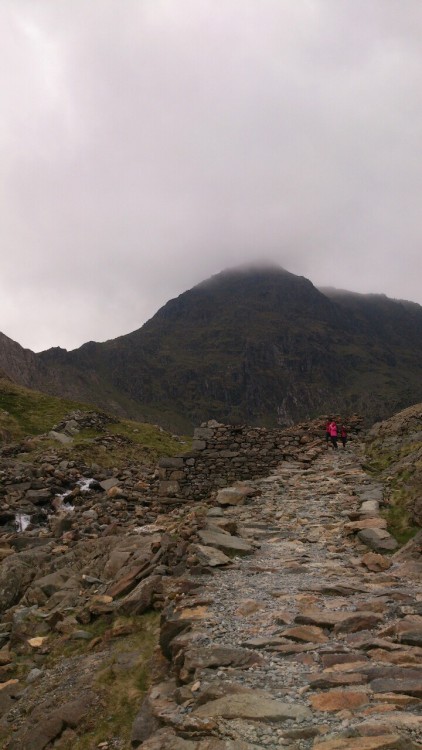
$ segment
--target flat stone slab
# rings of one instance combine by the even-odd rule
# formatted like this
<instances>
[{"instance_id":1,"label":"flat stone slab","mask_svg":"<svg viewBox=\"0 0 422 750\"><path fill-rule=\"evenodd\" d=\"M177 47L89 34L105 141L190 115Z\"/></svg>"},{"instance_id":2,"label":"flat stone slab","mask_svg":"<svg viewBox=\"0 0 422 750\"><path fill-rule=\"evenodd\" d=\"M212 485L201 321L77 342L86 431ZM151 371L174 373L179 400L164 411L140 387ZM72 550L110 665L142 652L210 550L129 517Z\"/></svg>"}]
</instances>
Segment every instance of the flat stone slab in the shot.
<instances>
[{"instance_id":1,"label":"flat stone slab","mask_svg":"<svg viewBox=\"0 0 422 750\"><path fill-rule=\"evenodd\" d=\"M333 712L346 709L351 710L356 709L361 707L369 702L368 694L362 691L352 691L339 689L317 694L310 697L310 701L313 708L323 712Z\"/></svg>"},{"instance_id":2,"label":"flat stone slab","mask_svg":"<svg viewBox=\"0 0 422 750\"><path fill-rule=\"evenodd\" d=\"M362 670L368 677L371 681L379 678L382 679L407 680L417 680L422 686L422 666L416 665L418 666L382 665L376 665L369 663Z\"/></svg>"},{"instance_id":3,"label":"flat stone slab","mask_svg":"<svg viewBox=\"0 0 422 750\"><path fill-rule=\"evenodd\" d=\"M422 679L385 679L381 678L371 681L370 686L374 693L398 693L413 696L413 697L422 698Z\"/></svg>"},{"instance_id":4,"label":"flat stone slab","mask_svg":"<svg viewBox=\"0 0 422 750\"><path fill-rule=\"evenodd\" d=\"M365 586L361 586L361 587L344 584L340 582L336 583L328 583L328 582L319 586L316 584L312 591L316 594L320 594L328 596L338 596L345 597L360 593L366 593L369 589ZM312 589L303 589L307 591Z\"/></svg>"},{"instance_id":5,"label":"flat stone slab","mask_svg":"<svg viewBox=\"0 0 422 750\"><path fill-rule=\"evenodd\" d=\"M348 613L348 616L336 625L334 629L334 633L342 632L353 633L362 630L369 630L380 624L383 620L383 616L372 612L358 611L354 613Z\"/></svg>"},{"instance_id":6,"label":"flat stone slab","mask_svg":"<svg viewBox=\"0 0 422 750\"><path fill-rule=\"evenodd\" d=\"M130 616L139 615L146 611L151 607L153 594L162 591L162 580L161 576L156 575L152 575L139 583L127 596L118 603L118 609L123 613Z\"/></svg>"},{"instance_id":7,"label":"flat stone slab","mask_svg":"<svg viewBox=\"0 0 422 750\"><path fill-rule=\"evenodd\" d=\"M397 734L382 734L377 736L362 737L356 738L337 738L326 740L315 740L313 747L316 750L416 750L417 746L407 737L403 737Z\"/></svg>"},{"instance_id":8,"label":"flat stone slab","mask_svg":"<svg viewBox=\"0 0 422 750\"><path fill-rule=\"evenodd\" d=\"M266 637L257 637L241 643L242 647L254 649L263 649L276 646L280 646L285 644L285 639L272 636Z\"/></svg>"},{"instance_id":9,"label":"flat stone slab","mask_svg":"<svg viewBox=\"0 0 422 750\"><path fill-rule=\"evenodd\" d=\"M394 665L414 665L416 666L422 664L422 649L418 647L405 646L399 651L390 651L378 648L375 648L370 651L370 655L374 660Z\"/></svg>"},{"instance_id":10,"label":"flat stone slab","mask_svg":"<svg viewBox=\"0 0 422 750\"><path fill-rule=\"evenodd\" d=\"M421 647L422 645L422 628L416 628L398 634L398 640L405 645Z\"/></svg>"},{"instance_id":11,"label":"flat stone slab","mask_svg":"<svg viewBox=\"0 0 422 750\"><path fill-rule=\"evenodd\" d=\"M368 489L363 490L356 492L361 502L375 500L381 502L383 499L383 488L382 484L377 486L374 486Z\"/></svg>"},{"instance_id":12,"label":"flat stone slab","mask_svg":"<svg viewBox=\"0 0 422 750\"><path fill-rule=\"evenodd\" d=\"M296 641L318 643L325 643L329 640L321 628L311 625L299 625L295 627L288 628L281 633L283 637Z\"/></svg>"},{"instance_id":13,"label":"flat stone slab","mask_svg":"<svg viewBox=\"0 0 422 750\"><path fill-rule=\"evenodd\" d=\"M324 628L331 628L349 618L351 614L350 612L331 611L319 610L315 608L306 608L299 613L295 618L295 623L320 626Z\"/></svg>"},{"instance_id":14,"label":"flat stone slab","mask_svg":"<svg viewBox=\"0 0 422 750\"><path fill-rule=\"evenodd\" d=\"M216 567L229 564L233 561L220 550L214 547L198 544L192 550L195 554L200 564L212 567Z\"/></svg>"},{"instance_id":15,"label":"flat stone slab","mask_svg":"<svg viewBox=\"0 0 422 750\"><path fill-rule=\"evenodd\" d=\"M312 718L312 712L306 707L274 700L267 692L258 690L248 694L235 694L211 701L199 707L193 711L194 715L200 717L221 717L227 719L243 718L259 721L268 721L281 722L291 719L295 721L301 721Z\"/></svg>"},{"instance_id":16,"label":"flat stone slab","mask_svg":"<svg viewBox=\"0 0 422 750\"><path fill-rule=\"evenodd\" d=\"M310 687L315 688L326 689L344 686L364 684L368 679L365 674L356 673L326 672L328 673L313 676L309 681Z\"/></svg>"},{"instance_id":17,"label":"flat stone slab","mask_svg":"<svg viewBox=\"0 0 422 750\"><path fill-rule=\"evenodd\" d=\"M215 547L225 552L229 551L238 554L251 554L254 552L254 548L246 541L240 538L229 534L210 531L205 529L198 532L198 535L202 543L207 546Z\"/></svg>"}]
</instances>

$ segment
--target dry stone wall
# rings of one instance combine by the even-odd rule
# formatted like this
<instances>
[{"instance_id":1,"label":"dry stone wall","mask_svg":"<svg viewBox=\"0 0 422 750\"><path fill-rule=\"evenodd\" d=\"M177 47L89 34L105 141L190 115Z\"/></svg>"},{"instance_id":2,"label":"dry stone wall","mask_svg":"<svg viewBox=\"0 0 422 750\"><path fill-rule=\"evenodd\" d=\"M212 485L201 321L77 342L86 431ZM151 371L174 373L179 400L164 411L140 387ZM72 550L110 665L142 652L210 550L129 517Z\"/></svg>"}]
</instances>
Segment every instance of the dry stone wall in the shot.
<instances>
[{"instance_id":1,"label":"dry stone wall","mask_svg":"<svg viewBox=\"0 0 422 750\"><path fill-rule=\"evenodd\" d=\"M221 424L215 421L205 423L195 430L192 451L181 456L162 458L159 464L159 493L163 500L179 499L194 500L209 496L212 492L235 482L268 475L283 460L299 460L308 465L325 449L323 423L318 420L281 430L247 426L234 426Z\"/></svg>"}]
</instances>

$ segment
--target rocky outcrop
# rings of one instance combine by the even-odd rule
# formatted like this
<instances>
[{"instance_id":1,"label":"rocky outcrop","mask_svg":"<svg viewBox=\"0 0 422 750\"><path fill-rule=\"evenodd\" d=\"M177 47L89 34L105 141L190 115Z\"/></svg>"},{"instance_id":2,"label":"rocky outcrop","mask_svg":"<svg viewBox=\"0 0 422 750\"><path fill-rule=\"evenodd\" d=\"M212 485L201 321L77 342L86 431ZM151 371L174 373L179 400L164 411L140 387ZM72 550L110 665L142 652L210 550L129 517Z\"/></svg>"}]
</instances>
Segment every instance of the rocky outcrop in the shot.
<instances>
[{"instance_id":1,"label":"rocky outcrop","mask_svg":"<svg viewBox=\"0 0 422 750\"><path fill-rule=\"evenodd\" d=\"M0 332L0 377L5 375L18 383L29 387L33 386L34 381L38 368L37 355L29 349L25 349L17 343Z\"/></svg>"}]
</instances>

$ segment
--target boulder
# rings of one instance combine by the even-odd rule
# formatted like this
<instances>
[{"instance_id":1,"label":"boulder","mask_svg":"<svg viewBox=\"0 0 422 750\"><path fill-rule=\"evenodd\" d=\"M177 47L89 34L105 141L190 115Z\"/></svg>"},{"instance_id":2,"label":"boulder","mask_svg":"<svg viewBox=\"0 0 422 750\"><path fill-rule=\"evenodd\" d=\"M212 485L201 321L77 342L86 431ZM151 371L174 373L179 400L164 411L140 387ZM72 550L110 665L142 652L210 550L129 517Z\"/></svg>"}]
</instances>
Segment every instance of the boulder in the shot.
<instances>
[{"instance_id":1,"label":"boulder","mask_svg":"<svg viewBox=\"0 0 422 750\"><path fill-rule=\"evenodd\" d=\"M359 531L357 535L360 541L375 551L393 551L398 547L398 543L386 530L379 528L367 528Z\"/></svg>"},{"instance_id":2,"label":"boulder","mask_svg":"<svg viewBox=\"0 0 422 750\"><path fill-rule=\"evenodd\" d=\"M369 570L373 572L382 572L390 568L392 563L389 559L382 555L374 552L369 552L362 556L361 561L365 566Z\"/></svg>"},{"instance_id":3,"label":"boulder","mask_svg":"<svg viewBox=\"0 0 422 750\"><path fill-rule=\"evenodd\" d=\"M113 478L110 478L100 482L99 485L104 491L107 491L114 487L120 485L120 481L115 477L111 477Z\"/></svg>"},{"instance_id":4,"label":"boulder","mask_svg":"<svg viewBox=\"0 0 422 750\"><path fill-rule=\"evenodd\" d=\"M242 505L246 497L251 494L251 488L245 487L232 487L222 489L218 492L216 498L216 502L221 506L231 506Z\"/></svg>"},{"instance_id":5,"label":"boulder","mask_svg":"<svg viewBox=\"0 0 422 750\"><path fill-rule=\"evenodd\" d=\"M151 575L136 586L118 605L118 610L127 615L140 615L151 607L153 595L162 591L162 576Z\"/></svg>"},{"instance_id":6,"label":"boulder","mask_svg":"<svg viewBox=\"0 0 422 750\"><path fill-rule=\"evenodd\" d=\"M36 575L38 570L37 562L40 562L40 556L33 551L19 554L14 554L6 558L2 563L0 569L0 613L3 612L19 601L26 590ZM41 553L43 559L44 555Z\"/></svg>"},{"instance_id":7,"label":"boulder","mask_svg":"<svg viewBox=\"0 0 422 750\"><path fill-rule=\"evenodd\" d=\"M62 568L52 573L35 580L33 587L40 589L47 598L51 597L55 593L64 589L62 588L78 588L79 584L79 580L75 576L73 571L68 568Z\"/></svg>"}]
</instances>

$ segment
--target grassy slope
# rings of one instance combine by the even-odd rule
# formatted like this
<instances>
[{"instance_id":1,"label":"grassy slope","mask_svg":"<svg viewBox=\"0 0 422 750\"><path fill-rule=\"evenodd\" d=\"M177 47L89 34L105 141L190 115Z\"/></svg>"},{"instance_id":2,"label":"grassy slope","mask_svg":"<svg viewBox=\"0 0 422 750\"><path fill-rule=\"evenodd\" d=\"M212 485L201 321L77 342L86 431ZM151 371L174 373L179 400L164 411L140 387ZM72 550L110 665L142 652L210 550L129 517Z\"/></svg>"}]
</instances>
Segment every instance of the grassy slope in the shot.
<instances>
[{"instance_id":1,"label":"grassy slope","mask_svg":"<svg viewBox=\"0 0 422 750\"><path fill-rule=\"evenodd\" d=\"M72 444L65 445L42 438L32 444L33 450L44 450L50 441L56 451L65 456L97 463L105 467L119 466L135 461L154 463L160 455L172 455L181 453L188 447L187 443L167 433L157 426L128 420L118 420L108 425L107 433L122 440L104 442L105 433L86 430L77 434ZM17 385L6 378L0 378L0 444L21 441L24 437L41 435L48 432L69 413L78 409L86 411L93 408L81 403L49 396Z\"/></svg>"},{"instance_id":2,"label":"grassy slope","mask_svg":"<svg viewBox=\"0 0 422 750\"><path fill-rule=\"evenodd\" d=\"M366 446L366 454L367 468L376 476L383 480L388 488L388 505L384 514L387 521L389 530L401 544L406 543L420 528L414 515L415 504L421 496L422 486L422 445L420 432L403 429L399 423L396 433L380 434L373 436L369 436Z\"/></svg>"},{"instance_id":3,"label":"grassy slope","mask_svg":"<svg viewBox=\"0 0 422 750\"><path fill-rule=\"evenodd\" d=\"M0 378L0 437L9 441L16 441L28 435L34 435L41 434L49 430L69 412L81 408L88 409L86 405L77 402L50 396L22 387L5 378Z\"/></svg>"}]
</instances>

